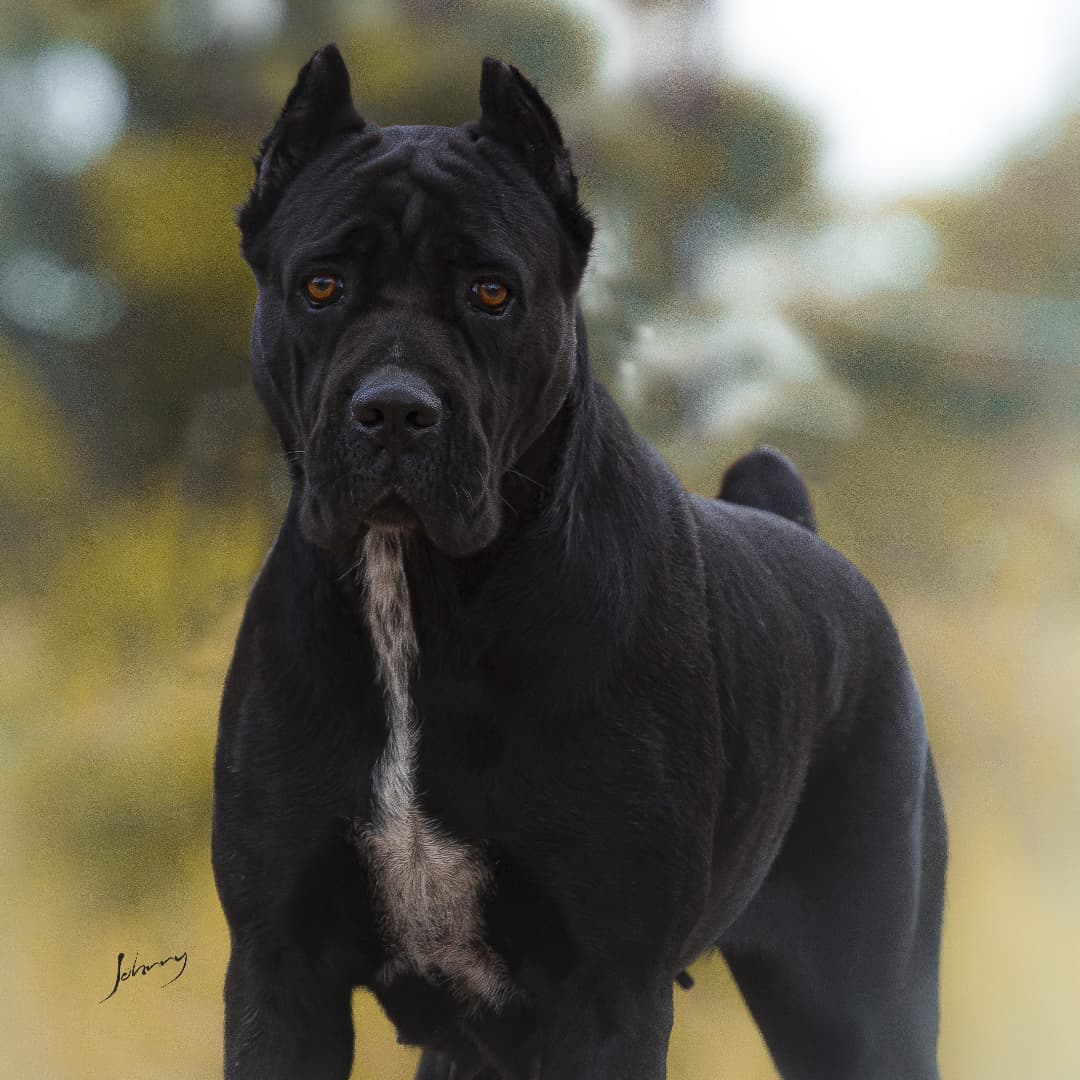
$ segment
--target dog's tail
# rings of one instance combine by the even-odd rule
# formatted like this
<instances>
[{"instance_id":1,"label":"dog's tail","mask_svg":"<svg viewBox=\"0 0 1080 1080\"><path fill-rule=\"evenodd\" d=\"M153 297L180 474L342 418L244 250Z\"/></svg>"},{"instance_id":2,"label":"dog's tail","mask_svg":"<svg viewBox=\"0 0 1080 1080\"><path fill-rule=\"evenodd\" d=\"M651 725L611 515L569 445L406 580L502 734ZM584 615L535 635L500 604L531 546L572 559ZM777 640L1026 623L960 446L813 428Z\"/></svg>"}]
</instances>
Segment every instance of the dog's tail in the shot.
<instances>
[{"instance_id":1,"label":"dog's tail","mask_svg":"<svg viewBox=\"0 0 1080 1080\"><path fill-rule=\"evenodd\" d=\"M740 457L725 472L718 496L722 500L772 512L816 532L816 522L809 491L793 464L782 454L768 446L760 446Z\"/></svg>"}]
</instances>

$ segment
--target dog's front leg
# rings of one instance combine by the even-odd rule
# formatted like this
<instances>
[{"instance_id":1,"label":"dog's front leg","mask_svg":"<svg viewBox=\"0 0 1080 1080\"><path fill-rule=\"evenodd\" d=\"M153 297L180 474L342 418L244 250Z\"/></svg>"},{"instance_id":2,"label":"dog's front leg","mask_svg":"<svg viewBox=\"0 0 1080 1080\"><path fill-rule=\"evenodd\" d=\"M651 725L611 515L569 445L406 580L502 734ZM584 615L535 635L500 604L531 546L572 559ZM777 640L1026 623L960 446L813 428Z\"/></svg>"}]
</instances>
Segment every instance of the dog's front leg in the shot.
<instances>
[{"instance_id":1,"label":"dog's front leg","mask_svg":"<svg viewBox=\"0 0 1080 1080\"><path fill-rule=\"evenodd\" d=\"M234 944L225 981L225 1080L347 1080L352 1066L354 1038L351 1005L351 987L343 980L330 978L297 946L271 949L260 943Z\"/></svg>"},{"instance_id":2,"label":"dog's front leg","mask_svg":"<svg viewBox=\"0 0 1080 1080\"><path fill-rule=\"evenodd\" d=\"M672 982L667 979L642 987L611 979L599 986L579 987L564 995L547 1030L542 1057L541 1080L665 1080L667 1054L673 1018Z\"/></svg>"}]
</instances>

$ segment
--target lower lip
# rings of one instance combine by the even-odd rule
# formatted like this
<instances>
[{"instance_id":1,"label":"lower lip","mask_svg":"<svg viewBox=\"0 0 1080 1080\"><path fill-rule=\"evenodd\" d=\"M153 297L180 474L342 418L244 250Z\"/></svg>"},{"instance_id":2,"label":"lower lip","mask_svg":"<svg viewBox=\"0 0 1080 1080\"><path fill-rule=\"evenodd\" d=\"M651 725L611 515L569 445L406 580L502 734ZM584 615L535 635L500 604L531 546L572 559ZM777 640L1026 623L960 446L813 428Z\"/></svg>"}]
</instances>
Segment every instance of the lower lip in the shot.
<instances>
[{"instance_id":1,"label":"lower lip","mask_svg":"<svg viewBox=\"0 0 1080 1080\"><path fill-rule=\"evenodd\" d=\"M408 526L415 525L417 521L417 516L415 512L400 496L390 495L376 504L368 515L369 523L384 526Z\"/></svg>"}]
</instances>

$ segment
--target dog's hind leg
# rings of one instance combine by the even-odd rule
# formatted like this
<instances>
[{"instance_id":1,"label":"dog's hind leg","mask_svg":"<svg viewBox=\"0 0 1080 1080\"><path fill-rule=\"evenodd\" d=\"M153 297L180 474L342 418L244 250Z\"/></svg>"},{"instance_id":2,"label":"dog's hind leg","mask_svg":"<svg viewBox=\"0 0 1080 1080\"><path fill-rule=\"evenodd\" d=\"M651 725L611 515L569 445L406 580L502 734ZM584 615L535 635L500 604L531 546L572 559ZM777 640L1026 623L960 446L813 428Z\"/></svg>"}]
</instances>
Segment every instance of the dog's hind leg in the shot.
<instances>
[{"instance_id":1,"label":"dog's hind leg","mask_svg":"<svg viewBox=\"0 0 1080 1080\"><path fill-rule=\"evenodd\" d=\"M938 966L945 869L945 821L933 767L918 725L909 717L896 717L860 738L853 735L849 750L811 778L785 844L758 895L721 940L721 949L784 1080L937 1080Z\"/></svg>"}]
</instances>

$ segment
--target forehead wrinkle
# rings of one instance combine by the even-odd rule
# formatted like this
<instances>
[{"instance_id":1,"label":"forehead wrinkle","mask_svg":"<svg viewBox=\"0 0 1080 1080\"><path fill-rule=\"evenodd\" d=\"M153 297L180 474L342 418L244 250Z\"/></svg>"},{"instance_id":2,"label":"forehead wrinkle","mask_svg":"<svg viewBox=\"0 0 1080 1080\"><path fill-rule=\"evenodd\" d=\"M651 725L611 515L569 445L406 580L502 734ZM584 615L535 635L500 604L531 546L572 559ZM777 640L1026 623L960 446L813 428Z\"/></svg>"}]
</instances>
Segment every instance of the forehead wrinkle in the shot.
<instances>
[{"instance_id":1,"label":"forehead wrinkle","mask_svg":"<svg viewBox=\"0 0 1080 1080\"><path fill-rule=\"evenodd\" d=\"M344 169L348 169L357 184L367 181L375 182L409 169L419 147L415 142L398 137L398 129L378 129L342 143L333 156L326 160L320 174L322 180L328 180Z\"/></svg>"},{"instance_id":2,"label":"forehead wrinkle","mask_svg":"<svg viewBox=\"0 0 1080 1080\"><path fill-rule=\"evenodd\" d=\"M278 238L284 232L295 231L295 224L290 209L301 206L310 206L319 203L320 217L326 216L336 207L341 205L345 196L336 181L337 175L354 166L356 147L344 144L331 155L317 159L302 169L296 178L286 188L266 230L268 236ZM303 224L306 230L312 223L308 220Z\"/></svg>"},{"instance_id":3,"label":"forehead wrinkle","mask_svg":"<svg viewBox=\"0 0 1080 1080\"><path fill-rule=\"evenodd\" d=\"M531 202L531 213L521 214L520 201L534 184L525 169L485 138L473 139L466 129L402 126L370 130L346 140L324 159L316 180L313 172L294 197L311 204L303 227L308 251L313 243L321 248L338 230L323 228L334 218L348 218L348 227L355 228L369 220L368 206L375 204L382 206L383 230L388 228L392 244L413 248L424 239L424 225L433 225L445 239L454 238L453 248L470 263L521 270L511 252L532 262L527 253L557 247L558 222L547 198Z\"/></svg>"},{"instance_id":4,"label":"forehead wrinkle","mask_svg":"<svg viewBox=\"0 0 1080 1080\"><path fill-rule=\"evenodd\" d=\"M403 242L410 243L414 240L422 224L425 206L425 195L423 190L418 187L409 194L402 214L400 231Z\"/></svg>"},{"instance_id":5,"label":"forehead wrinkle","mask_svg":"<svg viewBox=\"0 0 1080 1080\"><path fill-rule=\"evenodd\" d=\"M403 140L393 144L383 152L375 155L367 154L359 160L359 175L364 178L379 179L409 168L415 158L417 147L415 143Z\"/></svg>"},{"instance_id":6,"label":"forehead wrinkle","mask_svg":"<svg viewBox=\"0 0 1080 1080\"><path fill-rule=\"evenodd\" d=\"M559 228L554 208L545 196L531 204L531 216L521 213L520 200L531 193L526 185L532 183L531 178L514 160L507 161L505 154L485 152L484 140L473 140L463 129L446 129L447 138L417 157L409 171L409 179L428 193L431 202L439 205L453 230L481 260L496 263L507 260L484 253L540 249L549 251L555 246ZM543 229L536 229L536 213L542 214ZM470 211L474 205L482 208L473 221Z\"/></svg>"}]
</instances>

